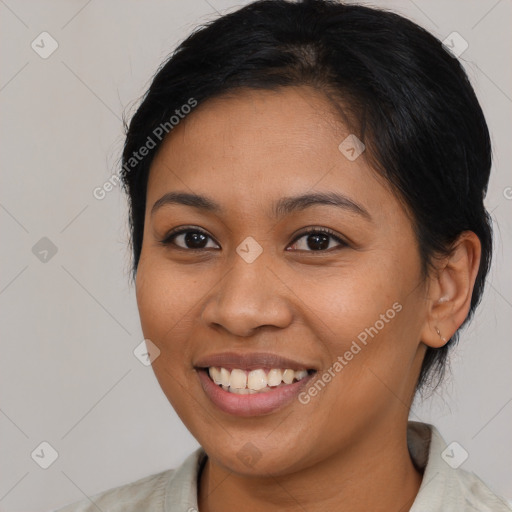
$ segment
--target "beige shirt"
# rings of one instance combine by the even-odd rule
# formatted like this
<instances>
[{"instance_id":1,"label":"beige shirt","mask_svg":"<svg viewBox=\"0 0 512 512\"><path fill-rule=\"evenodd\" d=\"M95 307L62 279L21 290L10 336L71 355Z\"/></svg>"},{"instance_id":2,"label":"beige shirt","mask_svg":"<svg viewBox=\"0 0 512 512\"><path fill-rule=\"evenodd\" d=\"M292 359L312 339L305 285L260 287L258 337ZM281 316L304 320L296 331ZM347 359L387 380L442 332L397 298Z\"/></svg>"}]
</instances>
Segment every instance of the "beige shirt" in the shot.
<instances>
[{"instance_id":1,"label":"beige shirt","mask_svg":"<svg viewBox=\"0 0 512 512\"><path fill-rule=\"evenodd\" d=\"M420 422L408 422L408 446L411 457L416 466L424 470L421 486L410 512L510 512L512 509L503 498L498 497L475 475L459 468L465 457L463 448L453 443L447 446L435 427ZM60 509L55 512L146 512L198 512L197 481L199 472L207 457L205 451L200 447L190 455L179 467L146 477L132 483L111 489Z\"/></svg>"}]
</instances>

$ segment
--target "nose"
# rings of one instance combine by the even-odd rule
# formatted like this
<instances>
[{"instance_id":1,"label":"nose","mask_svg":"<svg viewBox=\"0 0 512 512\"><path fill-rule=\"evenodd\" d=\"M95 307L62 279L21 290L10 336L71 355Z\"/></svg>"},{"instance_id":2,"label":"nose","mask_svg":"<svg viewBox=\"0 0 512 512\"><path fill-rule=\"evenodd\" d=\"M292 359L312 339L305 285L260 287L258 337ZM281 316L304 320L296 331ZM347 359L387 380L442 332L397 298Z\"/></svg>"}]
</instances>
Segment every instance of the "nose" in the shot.
<instances>
[{"instance_id":1,"label":"nose","mask_svg":"<svg viewBox=\"0 0 512 512\"><path fill-rule=\"evenodd\" d=\"M234 336L246 337L251 336L259 327L270 326L277 328L285 328L292 322L293 312L287 293L288 289L275 271L270 269L265 258L261 257L249 264L236 254L234 262L216 287L212 291L202 312L202 320L211 327L221 327Z\"/></svg>"}]
</instances>

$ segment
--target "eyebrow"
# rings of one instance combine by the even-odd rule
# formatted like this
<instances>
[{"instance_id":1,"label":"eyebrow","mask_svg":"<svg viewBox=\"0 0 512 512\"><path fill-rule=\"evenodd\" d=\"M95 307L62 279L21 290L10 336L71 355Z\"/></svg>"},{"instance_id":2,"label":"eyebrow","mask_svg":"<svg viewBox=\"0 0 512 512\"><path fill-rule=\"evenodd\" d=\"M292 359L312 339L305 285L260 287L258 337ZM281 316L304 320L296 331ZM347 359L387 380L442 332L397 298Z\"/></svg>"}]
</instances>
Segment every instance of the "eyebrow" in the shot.
<instances>
[{"instance_id":1,"label":"eyebrow","mask_svg":"<svg viewBox=\"0 0 512 512\"><path fill-rule=\"evenodd\" d=\"M371 216L366 209L351 199L343 195L332 192L316 192L301 195L281 198L273 205L272 214L274 218L280 218L290 214L296 211L300 211L312 206L319 205L324 205L333 206L361 216L371 221ZM176 204L190 206L200 210L218 214L222 213L222 207L217 203L211 199L205 196L197 194L184 192L168 192L155 202L151 210L151 216L159 209L165 205Z\"/></svg>"}]
</instances>

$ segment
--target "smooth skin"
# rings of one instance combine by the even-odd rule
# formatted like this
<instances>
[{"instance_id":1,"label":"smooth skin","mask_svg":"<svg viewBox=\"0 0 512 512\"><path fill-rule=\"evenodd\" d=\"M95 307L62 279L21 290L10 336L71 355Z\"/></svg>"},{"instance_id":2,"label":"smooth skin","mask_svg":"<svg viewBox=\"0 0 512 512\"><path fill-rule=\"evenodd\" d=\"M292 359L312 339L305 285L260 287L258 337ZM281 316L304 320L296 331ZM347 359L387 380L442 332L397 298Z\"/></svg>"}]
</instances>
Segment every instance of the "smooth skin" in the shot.
<instances>
[{"instance_id":1,"label":"smooth skin","mask_svg":"<svg viewBox=\"0 0 512 512\"><path fill-rule=\"evenodd\" d=\"M474 233L464 232L455 244L451 256L436 260L436 268L426 279L422 274L418 247L409 215L392 191L367 163L365 153L351 162L337 148L350 132L331 103L318 91L305 86L269 91L246 90L201 104L169 134L152 163L148 182L144 240L135 284L143 332L162 352L152 364L158 381L177 414L209 455L197 488L200 512L255 511L408 511L423 479L411 462L406 441L408 415L426 346L438 347L444 344L435 327L448 340L467 316L480 256L480 242ZM296 400L280 410L262 416L238 417L220 411L203 392L194 364L199 358L221 352L270 352L295 359L323 374L363 331L374 324L396 302L403 307L307 405ZM272 208L282 198L316 192L336 193L357 204L368 216L352 208L318 204L275 217ZM169 191L203 195L219 205L217 213L185 204L164 204L152 211L156 202ZM262 255L249 264L235 250L249 236L263 248ZM314 235L303 234L308 228L329 228L340 240L328 235L323 246ZM249 442L255 462L247 466L238 455ZM167 236L173 228L188 228L189 235Z\"/></svg>"}]
</instances>

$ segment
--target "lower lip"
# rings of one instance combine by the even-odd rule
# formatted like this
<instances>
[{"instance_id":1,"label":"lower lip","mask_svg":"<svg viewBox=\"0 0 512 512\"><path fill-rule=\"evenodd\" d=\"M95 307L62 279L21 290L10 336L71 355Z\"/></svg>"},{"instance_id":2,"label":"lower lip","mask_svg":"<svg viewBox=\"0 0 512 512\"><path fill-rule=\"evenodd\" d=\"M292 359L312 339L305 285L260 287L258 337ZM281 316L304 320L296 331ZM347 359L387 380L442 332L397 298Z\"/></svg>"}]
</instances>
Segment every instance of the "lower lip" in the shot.
<instances>
[{"instance_id":1,"label":"lower lip","mask_svg":"<svg viewBox=\"0 0 512 512\"><path fill-rule=\"evenodd\" d=\"M310 380L314 377L315 373L307 376L297 382L279 387L267 392L241 395L225 391L220 386L215 384L208 375L207 370L201 369L196 369L203 389L212 402L220 409L225 412L233 415L246 417L269 414L291 403L307 385Z\"/></svg>"}]
</instances>

